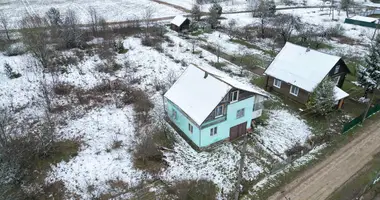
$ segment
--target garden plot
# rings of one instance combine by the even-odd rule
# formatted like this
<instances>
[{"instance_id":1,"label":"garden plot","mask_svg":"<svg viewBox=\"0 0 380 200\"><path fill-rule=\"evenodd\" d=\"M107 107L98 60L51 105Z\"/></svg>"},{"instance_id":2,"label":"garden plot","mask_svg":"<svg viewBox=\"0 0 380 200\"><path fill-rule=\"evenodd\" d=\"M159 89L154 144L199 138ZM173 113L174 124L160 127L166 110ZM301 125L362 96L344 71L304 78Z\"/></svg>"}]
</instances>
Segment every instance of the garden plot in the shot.
<instances>
[{"instance_id":1,"label":"garden plot","mask_svg":"<svg viewBox=\"0 0 380 200\"><path fill-rule=\"evenodd\" d=\"M312 135L311 128L301 119L296 115L291 113L286 110L283 109L279 110L269 110L269 118L266 126L259 126L257 129L258 135L257 137L264 147L270 149L269 153L276 157L281 161L282 159L278 157L279 154L282 158L286 158L285 151L290 148L297 144L303 145L306 140Z\"/></svg>"},{"instance_id":2,"label":"garden plot","mask_svg":"<svg viewBox=\"0 0 380 200\"><path fill-rule=\"evenodd\" d=\"M67 126L61 128L60 132L64 139L73 139L79 137L84 144L77 156L66 162L59 163L55 166L52 166L52 170L49 177L47 177L47 182L63 181L66 188L71 193L79 195L84 199L89 199L97 197L101 194L111 192L109 181L123 181L130 187L134 187L143 180L148 181L151 177L142 171L133 168L132 154L137 139L133 127L133 112L131 107L126 107L122 109L115 108L112 106L107 106L92 111L80 119L69 122ZM116 141L121 141L121 147L114 146Z\"/></svg>"},{"instance_id":3,"label":"garden plot","mask_svg":"<svg viewBox=\"0 0 380 200\"><path fill-rule=\"evenodd\" d=\"M258 57L269 62L271 60L270 56L267 55L262 51L258 49L250 48L244 45L230 41L231 38L226 34L218 31L215 31L210 34L207 33L200 35L200 38L207 41L205 44L210 44L215 47L215 48L220 47L220 51L221 51L230 55L244 56L247 55L253 55Z\"/></svg>"},{"instance_id":4,"label":"garden plot","mask_svg":"<svg viewBox=\"0 0 380 200\"><path fill-rule=\"evenodd\" d=\"M133 1L135 0L119 0L115 1L107 0L106 1L100 0L83 0L75 1L57 0L53 1L49 0L38 0L34 1L24 0L20 1L10 0L1 1L0 8L8 18L9 19L11 28L18 28L20 19L27 14L38 14L42 15L48 11L52 7L58 8L63 15L68 9L70 9L75 11L81 23L89 23L90 17L88 10L89 7L93 7L97 12L109 22L116 22L142 18L145 8L150 7L154 9L153 17L156 18L172 16L185 13L172 7L147 0Z\"/></svg>"}]
</instances>

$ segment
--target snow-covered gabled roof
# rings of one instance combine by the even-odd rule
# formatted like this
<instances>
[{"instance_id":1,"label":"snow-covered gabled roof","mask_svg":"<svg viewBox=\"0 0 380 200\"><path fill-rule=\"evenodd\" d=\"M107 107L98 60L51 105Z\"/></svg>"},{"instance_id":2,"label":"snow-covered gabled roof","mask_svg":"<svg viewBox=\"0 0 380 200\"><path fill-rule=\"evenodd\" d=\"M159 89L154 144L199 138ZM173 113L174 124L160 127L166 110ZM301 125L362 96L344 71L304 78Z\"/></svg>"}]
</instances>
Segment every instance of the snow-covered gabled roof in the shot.
<instances>
[{"instance_id":1,"label":"snow-covered gabled roof","mask_svg":"<svg viewBox=\"0 0 380 200\"><path fill-rule=\"evenodd\" d=\"M265 71L264 74L271 76L275 78L291 84L310 92L319 84L335 65L341 58L337 56L330 55L287 42L280 52Z\"/></svg>"},{"instance_id":2,"label":"snow-covered gabled roof","mask_svg":"<svg viewBox=\"0 0 380 200\"><path fill-rule=\"evenodd\" d=\"M218 70L207 67L199 67L192 65L190 65L173 85L165 94L164 96L180 108L198 125L200 126L209 115L225 96L233 87L244 90L264 96L267 96L262 92L244 84L234 80ZM205 77L206 71L208 76Z\"/></svg>"},{"instance_id":3,"label":"snow-covered gabled roof","mask_svg":"<svg viewBox=\"0 0 380 200\"><path fill-rule=\"evenodd\" d=\"M171 22L171 24L173 24L177 26L181 26L185 21L187 18L180 15L176 16Z\"/></svg>"},{"instance_id":4,"label":"snow-covered gabled roof","mask_svg":"<svg viewBox=\"0 0 380 200\"><path fill-rule=\"evenodd\" d=\"M349 96L350 95L338 87L336 86L334 87L335 99L336 101L340 100Z\"/></svg>"},{"instance_id":5,"label":"snow-covered gabled roof","mask_svg":"<svg viewBox=\"0 0 380 200\"><path fill-rule=\"evenodd\" d=\"M375 22L380 19L370 17L360 16L355 16L348 19L350 19L360 21L371 23Z\"/></svg>"}]
</instances>

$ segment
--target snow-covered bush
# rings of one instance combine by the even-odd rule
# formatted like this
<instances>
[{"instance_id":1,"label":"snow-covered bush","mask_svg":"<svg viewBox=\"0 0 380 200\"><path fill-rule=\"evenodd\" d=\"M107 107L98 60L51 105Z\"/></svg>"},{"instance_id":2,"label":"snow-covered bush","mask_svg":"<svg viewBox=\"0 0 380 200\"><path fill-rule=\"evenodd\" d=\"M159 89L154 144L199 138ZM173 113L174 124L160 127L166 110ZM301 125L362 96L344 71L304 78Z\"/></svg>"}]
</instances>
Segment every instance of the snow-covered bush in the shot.
<instances>
[{"instance_id":1,"label":"snow-covered bush","mask_svg":"<svg viewBox=\"0 0 380 200\"><path fill-rule=\"evenodd\" d=\"M4 66L5 72L7 77L11 79L13 79L21 77L21 74L13 71L12 67L7 63L5 63Z\"/></svg>"},{"instance_id":2,"label":"snow-covered bush","mask_svg":"<svg viewBox=\"0 0 380 200\"><path fill-rule=\"evenodd\" d=\"M21 43L16 43L11 45L6 49L5 54L7 56L15 56L24 54L26 51L25 46Z\"/></svg>"}]
</instances>

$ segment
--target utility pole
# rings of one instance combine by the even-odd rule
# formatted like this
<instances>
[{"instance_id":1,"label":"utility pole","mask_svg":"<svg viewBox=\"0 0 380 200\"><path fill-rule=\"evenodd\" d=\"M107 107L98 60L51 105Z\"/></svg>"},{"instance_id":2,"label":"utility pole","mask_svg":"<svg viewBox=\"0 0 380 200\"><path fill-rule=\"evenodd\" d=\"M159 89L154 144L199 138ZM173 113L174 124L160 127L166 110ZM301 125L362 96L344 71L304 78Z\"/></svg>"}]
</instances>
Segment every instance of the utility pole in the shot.
<instances>
[{"instance_id":1,"label":"utility pole","mask_svg":"<svg viewBox=\"0 0 380 200\"><path fill-rule=\"evenodd\" d=\"M243 148L241 152L240 167L239 165L238 179L236 183L235 190L235 194L234 199L237 200L239 199L240 190L240 186L242 178L242 176L244 165L244 161L247 147L248 133L246 133L244 137Z\"/></svg>"},{"instance_id":2,"label":"utility pole","mask_svg":"<svg viewBox=\"0 0 380 200\"><path fill-rule=\"evenodd\" d=\"M370 108L375 97L375 92L374 90L371 98L364 113L364 115L362 119L362 122L363 124L366 118L367 113L368 114ZM375 88L377 88L376 86Z\"/></svg>"}]
</instances>

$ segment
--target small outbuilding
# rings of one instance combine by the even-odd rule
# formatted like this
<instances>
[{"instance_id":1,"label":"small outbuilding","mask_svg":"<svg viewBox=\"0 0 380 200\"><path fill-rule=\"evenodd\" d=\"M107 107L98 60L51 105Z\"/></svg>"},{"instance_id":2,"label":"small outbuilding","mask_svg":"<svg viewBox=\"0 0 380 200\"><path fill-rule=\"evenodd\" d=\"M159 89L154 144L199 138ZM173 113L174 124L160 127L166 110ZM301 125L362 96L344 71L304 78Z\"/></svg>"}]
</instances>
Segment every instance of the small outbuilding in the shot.
<instances>
[{"instance_id":1,"label":"small outbuilding","mask_svg":"<svg viewBox=\"0 0 380 200\"><path fill-rule=\"evenodd\" d=\"M176 16L171 22L170 25L172 30L174 30L178 32L182 32L181 31L189 29L190 24L190 20L186 17L179 15L180 16Z\"/></svg>"},{"instance_id":2,"label":"small outbuilding","mask_svg":"<svg viewBox=\"0 0 380 200\"><path fill-rule=\"evenodd\" d=\"M359 16L353 16L355 17L347 18L345 19L345 23L357 25L366 27L377 28L375 27L379 26L379 19L371 17Z\"/></svg>"}]
</instances>

